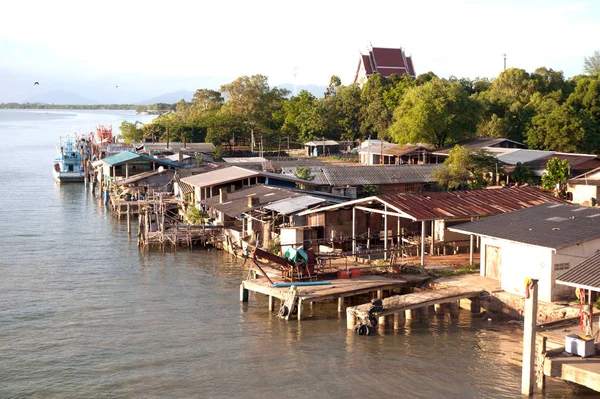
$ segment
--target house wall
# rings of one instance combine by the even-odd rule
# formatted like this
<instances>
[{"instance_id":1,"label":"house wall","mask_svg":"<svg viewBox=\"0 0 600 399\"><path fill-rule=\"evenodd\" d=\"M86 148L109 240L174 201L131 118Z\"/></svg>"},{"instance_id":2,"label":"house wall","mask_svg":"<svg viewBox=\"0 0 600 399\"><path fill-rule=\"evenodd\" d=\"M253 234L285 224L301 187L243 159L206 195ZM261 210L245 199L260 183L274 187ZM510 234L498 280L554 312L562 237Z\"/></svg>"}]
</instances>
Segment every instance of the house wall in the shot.
<instances>
[{"instance_id":1,"label":"house wall","mask_svg":"<svg viewBox=\"0 0 600 399\"><path fill-rule=\"evenodd\" d=\"M587 201L591 206L591 198L594 198L595 201L598 202L600 191L600 187L593 185L577 185L569 184L567 191L572 193L573 197L572 202L579 204L582 204Z\"/></svg>"},{"instance_id":2,"label":"house wall","mask_svg":"<svg viewBox=\"0 0 600 399\"><path fill-rule=\"evenodd\" d=\"M572 297L574 294L574 288L560 284L556 284L554 281L563 273L596 253L600 248L600 239L595 239L583 243L558 250L554 256L553 263L553 274L552 278L554 283L554 296L556 300L566 297Z\"/></svg>"},{"instance_id":3,"label":"house wall","mask_svg":"<svg viewBox=\"0 0 600 399\"><path fill-rule=\"evenodd\" d=\"M485 277L486 257L486 246L491 245L500 248L500 254L499 269L501 288L508 292L521 295L525 295L525 286L524 282L526 278L538 278L539 300L549 302L553 301L553 291L554 285L553 274L554 250L547 248L517 243L505 240L481 237L481 275Z\"/></svg>"}]
</instances>

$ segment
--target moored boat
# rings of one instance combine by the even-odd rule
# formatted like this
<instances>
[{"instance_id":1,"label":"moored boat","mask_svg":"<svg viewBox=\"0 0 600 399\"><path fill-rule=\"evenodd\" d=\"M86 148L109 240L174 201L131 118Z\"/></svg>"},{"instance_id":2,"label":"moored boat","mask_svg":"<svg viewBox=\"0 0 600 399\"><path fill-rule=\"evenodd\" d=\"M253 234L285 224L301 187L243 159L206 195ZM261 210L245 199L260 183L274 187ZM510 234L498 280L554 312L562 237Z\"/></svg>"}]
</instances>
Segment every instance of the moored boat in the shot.
<instances>
[{"instance_id":1,"label":"moored boat","mask_svg":"<svg viewBox=\"0 0 600 399\"><path fill-rule=\"evenodd\" d=\"M58 147L57 145L58 155L55 161L53 169L53 174L56 181L61 182L84 182L85 176L84 169L82 161L82 157L76 144L77 138L66 136L67 137L61 137Z\"/></svg>"}]
</instances>

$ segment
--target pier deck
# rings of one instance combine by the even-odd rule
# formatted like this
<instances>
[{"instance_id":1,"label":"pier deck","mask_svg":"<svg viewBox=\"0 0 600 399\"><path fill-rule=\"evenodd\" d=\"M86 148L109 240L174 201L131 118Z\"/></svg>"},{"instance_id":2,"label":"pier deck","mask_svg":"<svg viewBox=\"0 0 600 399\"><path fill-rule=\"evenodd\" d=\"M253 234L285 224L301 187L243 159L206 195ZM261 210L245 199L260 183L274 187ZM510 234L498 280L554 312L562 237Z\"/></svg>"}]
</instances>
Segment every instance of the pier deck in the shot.
<instances>
[{"instance_id":1,"label":"pier deck","mask_svg":"<svg viewBox=\"0 0 600 399\"><path fill-rule=\"evenodd\" d=\"M587 387L593 390L600 392L600 357L596 356L597 357L582 358L578 356L564 356L560 354L554 356L545 358L543 367L544 375L550 377L559 378L565 381L576 383Z\"/></svg>"},{"instance_id":2,"label":"pier deck","mask_svg":"<svg viewBox=\"0 0 600 399\"><path fill-rule=\"evenodd\" d=\"M481 296L485 291L479 289L467 287L453 287L434 290L429 289L419 292L411 294L391 296L382 300L383 307L383 311L372 312L372 315L378 318L382 318L386 316L402 313L409 310L445 303L455 303L461 299L470 298ZM361 305L347 308L347 325L348 329L353 329L357 320L362 320L367 319L371 308L371 303Z\"/></svg>"},{"instance_id":3,"label":"pier deck","mask_svg":"<svg viewBox=\"0 0 600 399\"><path fill-rule=\"evenodd\" d=\"M378 297L382 297L384 290L391 290L404 288L416 283L422 282L428 279L427 277L415 276L408 279L400 278L395 279L373 275L367 275L345 279L331 279L331 285L304 286L298 286L296 296L298 299L298 319L302 319L302 305L308 303L338 299L338 311L343 312L343 303L345 298L372 292L377 292ZM241 283L240 292L242 301L247 301L248 297L248 292L253 292L269 296L269 310L273 311L273 298L277 298L284 302L290 288L275 288L265 279L260 279L246 280ZM278 279L273 282L284 282Z\"/></svg>"}]
</instances>

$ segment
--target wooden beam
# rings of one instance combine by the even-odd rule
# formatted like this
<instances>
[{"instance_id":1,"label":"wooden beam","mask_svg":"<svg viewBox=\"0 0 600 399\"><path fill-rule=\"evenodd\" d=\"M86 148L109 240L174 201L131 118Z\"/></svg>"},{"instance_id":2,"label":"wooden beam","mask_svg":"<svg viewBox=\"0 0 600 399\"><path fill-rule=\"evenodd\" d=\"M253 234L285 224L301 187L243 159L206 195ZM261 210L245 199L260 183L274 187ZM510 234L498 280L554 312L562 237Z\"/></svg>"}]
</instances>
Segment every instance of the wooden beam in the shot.
<instances>
[{"instance_id":1,"label":"wooden beam","mask_svg":"<svg viewBox=\"0 0 600 399\"><path fill-rule=\"evenodd\" d=\"M354 206L352 209L352 251L356 260L357 256L356 251L357 247L356 238L356 209Z\"/></svg>"},{"instance_id":2,"label":"wooden beam","mask_svg":"<svg viewBox=\"0 0 600 399\"><path fill-rule=\"evenodd\" d=\"M384 218L384 260L387 260L388 239L388 218L387 205L384 205L384 213L385 211Z\"/></svg>"},{"instance_id":3,"label":"wooden beam","mask_svg":"<svg viewBox=\"0 0 600 399\"><path fill-rule=\"evenodd\" d=\"M353 209L358 209L367 212L375 213L384 215L401 217L413 220L415 220L415 218L411 217L408 215L400 213L394 212L390 212L386 210L382 210L376 209L356 205Z\"/></svg>"},{"instance_id":4,"label":"wooden beam","mask_svg":"<svg viewBox=\"0 0 600 399\"><path fill-rule=\"evenodd\" d=\"M424 260L425 240L425 232L426 222L422 220L421 233L421 255L420 253L421 259L421 270L423 274L425 269Z\"/></svg>"}]
</instances>

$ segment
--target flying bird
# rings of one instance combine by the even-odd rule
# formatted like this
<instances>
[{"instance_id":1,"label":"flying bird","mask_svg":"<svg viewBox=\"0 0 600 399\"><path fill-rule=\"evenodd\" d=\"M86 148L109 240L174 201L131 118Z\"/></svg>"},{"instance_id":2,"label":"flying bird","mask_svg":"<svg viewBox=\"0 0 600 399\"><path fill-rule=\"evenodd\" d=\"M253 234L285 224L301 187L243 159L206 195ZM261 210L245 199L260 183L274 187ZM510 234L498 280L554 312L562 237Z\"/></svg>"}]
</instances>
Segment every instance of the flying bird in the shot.
<instances>
[{"instance_id":1,"label":"flying bird","mask_svg":"<svg viewBox=\"0 0 600 399\"><path fill-rule=\"evenodd\" d=\"M35 85L39 85L39 82L36 81L34 84Z\"/></svg>"},{"instance_id":2,"label":"flying bird","mask_svg":"<svg viewBox=\"0 0 600 399\"><path fill-rule=\"evenodd\" d=\"M120 86L117 86L119 85L115 86L117 88Z\"/></svg>"}]
</instances>

